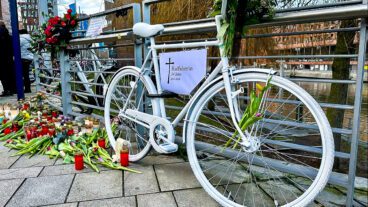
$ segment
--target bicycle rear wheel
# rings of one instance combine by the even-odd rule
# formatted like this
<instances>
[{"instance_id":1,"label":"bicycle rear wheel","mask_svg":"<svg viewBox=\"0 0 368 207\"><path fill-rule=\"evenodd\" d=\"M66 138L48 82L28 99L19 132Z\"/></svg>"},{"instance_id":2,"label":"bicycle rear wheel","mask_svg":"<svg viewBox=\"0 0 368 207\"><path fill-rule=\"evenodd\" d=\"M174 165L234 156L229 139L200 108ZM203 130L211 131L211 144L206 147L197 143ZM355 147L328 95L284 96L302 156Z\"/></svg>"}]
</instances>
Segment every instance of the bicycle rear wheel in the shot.
<instances>
[{"instance_id":1,"label":"bicycle rear wheel","mask_svg":"<svg viewBox=\"0 0 368 207\"><path fill-rule=\"evenodd\" d=\"M263 97L255 112L244 121L251 124L244 125L250 134L251 147L246 147L237 134L231 119L223 81L215 83L198 97L193 104L185 122L185 128L188 156L191 166L196 177L204 188L216 201L225 206L305 206L314 200L318 193L323 189L327 182L332 169L334 154L334 147L331 129L323 111L318 104L310 95L297 85L285 79L275 76L270 79L270 88L264 89L270 77L266 74L254 73L244 73L236 75L237 83L233 84L234 90L242 91L236 98L236 108L242 118L245 112L250 112L249 107L257 96ZM264 95L260 92L265 89Z\"/></svg>"},{"instance_id":2,"label":"bicycle rear wheel","mask_svg":"<svg viewBox=\"0 0 368 207\"><path fill-rule=\"evenodd\" d=\"M149 151L151 147L151 143L149 141L149 130L141 125L118 115L122 112L123 108L137 110L137 109L142 112L150 114L157 115L158 110L156 102L145 95L150 94L155 94L155 90L153 87L153 83L144 78L141 78L139 72L133 68L125 68L116 73L110 83L105 98L105 113L104 111L106 130L112 147L115 148L115 142L118 137L130 141L131 145L129 151L129 161L135 162L143 158ZM113 126L114 122L117 126L117 130L113 130Z\"/></svg>"}]
</instances>

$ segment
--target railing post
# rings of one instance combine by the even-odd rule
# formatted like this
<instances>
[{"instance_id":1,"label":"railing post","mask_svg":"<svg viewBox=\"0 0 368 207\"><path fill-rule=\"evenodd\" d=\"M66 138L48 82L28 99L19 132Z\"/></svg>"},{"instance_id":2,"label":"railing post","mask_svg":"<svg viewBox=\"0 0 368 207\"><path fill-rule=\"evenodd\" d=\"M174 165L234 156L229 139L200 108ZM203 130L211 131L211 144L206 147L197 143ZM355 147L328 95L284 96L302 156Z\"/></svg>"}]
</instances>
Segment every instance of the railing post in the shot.
<instances>
[{"instance_id":1,"label":"railing post","mask_svg":"<svg viewBox=\"0 0 368 207\"><path fill-rule=\"evenodd\" d=\"M37 92L41 90L40 83L39 73L40 67L40 54L36 53L35 52L34 59L34 73L36 86L36 90Z\"/></svg>"},{"instance_id":2,"label":"railing post","mask_svg":"<svg viewBox=\"0 0 368 207\"><path fill-rule=\"evenodd\" d=\"M354 188L356 173L357 154L358 150L360 134L360 120L361 112L362 98L364 75L364 69L366 52L367 38L367 23L365 18L361 19L360 33L359 46L358 59L358 63L356 81L356 86L354 106L353 123L352 131L350 156L349 165L348 184L347 188L348 192L347 193L347 197L346 206L353 206L354 192Z\"/></svg>"},{"instance_id":3,"label":"railing post","mask_svg":"<svg viewBox=\"0 0 368 207\"><path fill-rule=\"evenodd\" d=\"M59 52L60 68L61 87L62 99L63 116L67 116L72 112L71 97L71 87L69 82L70 80L70 65L69 56L66 52L66 51L63 50Z\"/></svg>"},{"instance_id":4,"label":"railing post","mask_svg":"<svg viewBox=\"0 0 368 207\"><path fill-rule=\"evenodd\" d=\"M141 40L134 40L135 42L134 48L135 62L135 66L139 67L141 66L143 61L142 60L142 44ZM133 4L133 24L137 23L142 21L141 14L141 8L140 4Z\"/></svg>"}]
</instances>

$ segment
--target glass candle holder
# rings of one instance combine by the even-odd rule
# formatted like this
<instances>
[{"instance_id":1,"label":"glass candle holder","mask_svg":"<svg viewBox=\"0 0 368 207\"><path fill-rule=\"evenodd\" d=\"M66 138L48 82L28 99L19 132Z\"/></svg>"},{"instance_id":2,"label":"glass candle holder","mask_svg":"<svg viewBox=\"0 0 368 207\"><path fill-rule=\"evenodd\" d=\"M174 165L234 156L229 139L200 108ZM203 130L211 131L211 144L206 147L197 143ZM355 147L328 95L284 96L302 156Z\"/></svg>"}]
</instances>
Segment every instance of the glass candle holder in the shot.
<instances>
[{"instance_id":1,"label":"glass candle holder","mask_svg":"<svg viewBox=\"0 0 368 207\"><path fill-rule=\"evenodd\" d=\"M123 144L122 148L120 152L120 160L121 166L125 167L129 166L129 144L126 140Z\"/></svg>"},{"instance_id":2,"label":"glass candle holder","mask_svg":"<svg viewBox=\"0 0 368 207\"><path fill-rule=\"evenodd\" d=\"M98 138L98 146L105 149L106 147L106 142L104 138L100 138L99 140Z\"/></svg>"},{"instance_id":3,"label":"glass candle holder","mask_svg":"<svg viewBox=\"0 0 368 207\"><path fill-rule=\"evenodd\" d=\"M13 106L12 108L11 106L10 113L11 114L10 117L11 115L10 119L13 120L19 113L19 108L15 106Z\"/></svg>"},{"instance_id":4,"label":"glass candle holder","mask_svg":"<svg viewBox=\"0 0 368 207\"><path fill-rule=\"evenodd\" d=\"M74 157L75 163L74 161L75 165L75 170L83 170L84 166L83 153L75 153Z\"/></svg>"}]
</instances>

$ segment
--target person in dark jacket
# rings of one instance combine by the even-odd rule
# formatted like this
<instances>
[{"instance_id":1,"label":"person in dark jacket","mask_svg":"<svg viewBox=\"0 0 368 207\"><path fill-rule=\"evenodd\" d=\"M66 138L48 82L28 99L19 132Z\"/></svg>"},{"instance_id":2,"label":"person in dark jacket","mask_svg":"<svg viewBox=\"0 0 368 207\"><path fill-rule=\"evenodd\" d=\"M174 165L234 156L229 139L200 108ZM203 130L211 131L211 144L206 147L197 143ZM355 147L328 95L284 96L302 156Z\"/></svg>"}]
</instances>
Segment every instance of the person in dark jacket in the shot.
<instances>
[{"instance_id":1,"label":"person in dark jacket","mask_svg":"<svg viewBox=\"0 0 368 207\"><path fill-rule=\"evenodd\" d=\"M0 69L0 80L3 86L3 92L0 96L10 96L16 93L15 80L15 74L13 61L12 44L11 37L9 34L9 32L5 26L4 22L0 21L0 64L1 62Z\"/></svg>"}]
</instances>

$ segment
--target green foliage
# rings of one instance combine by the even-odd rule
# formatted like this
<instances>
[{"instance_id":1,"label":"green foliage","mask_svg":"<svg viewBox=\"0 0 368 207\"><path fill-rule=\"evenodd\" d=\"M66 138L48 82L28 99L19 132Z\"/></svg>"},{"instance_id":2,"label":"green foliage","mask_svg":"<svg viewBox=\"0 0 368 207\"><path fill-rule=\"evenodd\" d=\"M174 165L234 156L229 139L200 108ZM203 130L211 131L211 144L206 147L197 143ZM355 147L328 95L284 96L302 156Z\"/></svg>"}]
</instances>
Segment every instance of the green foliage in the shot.
<instances>
[{"instance_id":1,"label":"green foliage","mask_svg":"<svg viewBox=\"0 0 368 207\"><path fill-rule=\"evenodd\" d=\"M222 46L223 52L222 56L231 57L234 43L234 39L237 33L241 33L240 35L248 31L248 25L260 23L269 20L274 16L274 12L275 2L271 0L228 0L228 3L226 11L226 18L223 22L218 37L224 41ZM221 14L222 0L215 0L213 7L211 11L210 16L215 16Z\"/></svg>"}]
</instances>

